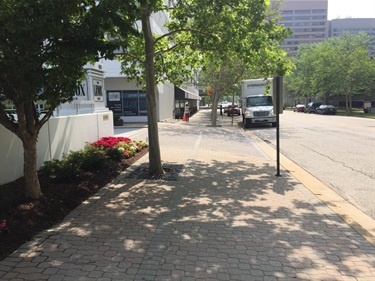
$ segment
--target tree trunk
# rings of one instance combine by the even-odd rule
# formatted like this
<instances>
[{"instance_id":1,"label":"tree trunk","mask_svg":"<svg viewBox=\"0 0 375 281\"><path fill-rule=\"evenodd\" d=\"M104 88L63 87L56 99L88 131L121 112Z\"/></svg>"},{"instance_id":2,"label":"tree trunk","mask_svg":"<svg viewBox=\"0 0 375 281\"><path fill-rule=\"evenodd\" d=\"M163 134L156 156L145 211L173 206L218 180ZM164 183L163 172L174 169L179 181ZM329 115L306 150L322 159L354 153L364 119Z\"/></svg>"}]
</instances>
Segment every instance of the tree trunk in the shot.
<instances>
[{"instance_id":1,"label":"tree trunk","mask_svg":"<svg viewBox=\"0 0 375 281\"><path fill-rule=\"evenodd\" d=\"M52 113L52 110L45 119L40 120L36 112L34 101L17 102L20 100L16 98L14 101L16 106L17 120L14 122L9 120L4 111L0 115L2 125L17 136L21 141L23 145L24 165L25 191L25 197L32 199L38 199L43 196L38 178L37 161L37 141L40 129L49 118Z\"/></svg>"},{"instance_id":2,"label":"tree trunk","mask_svg":"<svg viewBox=\"0 0 375 281\"><path fill-rule=\"evenodd\" d=\"M211 123L212 128L217 126L216 122L217 118L217 112L218 102L218 98L216 98L216 93L214 93L215 96L214 97L212 105Z\"/></svg>"},{"instance_id":3,"label":"tree trunk","mask_svg":"<svg viewBox=\"0 0 375 281\"><path fill-rule=\"evenodd\" d=\"M346 101L346 112L348 112L349 107L348 94L345 95Z\"/></svg>"},{"instance_id":4,"label":"tree trunk","mask_svg":"<svg viewBox=\"0 0 375 281\"><path fill-rule=\"evenodd\" d=\"M212 97L213 95L212 106L211 123L212 128L217 126L217 111L218 105L220 98L221 95L219 90L215 91L214 90ZM216 88L218 88L217 85Z\"/></svg>"},{"instance_id":5,"label":"tree trunk","mask_svg":"<svg viewBox=\"0 0 375 281\"><path fill-rule=\"evenodd\" d=\"M156 94L155 71L155 67L154 56L155 52L154 45L154 41L151 29L150 20L150 16L146 12L142 18L142 27L144 36L145 44L145 56L146 54L145 65L146 88L147 94L147 111L149 146L149 170L150 174L159 175L165 173L162 167L160 150L158 129L157 116Z\"/></svg>"},{"instance_id":6,"label":"tree trunk","mask_svg":"<svg viewBox=\"0 0 375 281\"><path fill-rule=\"evenodd\" d=\"M38 117L36 113L34 101L29 101L23 103L16 106L17 110L18 122L17 131L15 132L22 142L24 151L24 167L25 189L25 197L33 199L38 199L43 196L40 186L37 170L37 141L41 123L39 123Z\"/></svg>"},{"instance_id":7,"label":"tree trunk","mask_svg":"<svg viewBox=\"0 0 375 281\"><path fill-rule=\"evenodd\" d=\"M40 186L37 170L37 140L34 138L27 138L22 140L23 144L24 154L24 175L26 188L25 189L25 194L27 198L38 199L43 196Z\"/></svg>"}]
</instances>

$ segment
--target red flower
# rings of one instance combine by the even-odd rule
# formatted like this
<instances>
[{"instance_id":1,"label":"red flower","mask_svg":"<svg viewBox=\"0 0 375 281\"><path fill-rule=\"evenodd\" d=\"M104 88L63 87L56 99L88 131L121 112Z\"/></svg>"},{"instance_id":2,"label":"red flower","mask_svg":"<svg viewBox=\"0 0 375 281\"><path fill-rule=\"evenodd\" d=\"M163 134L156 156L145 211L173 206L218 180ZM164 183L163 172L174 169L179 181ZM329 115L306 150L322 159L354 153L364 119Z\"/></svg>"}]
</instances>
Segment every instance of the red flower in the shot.
<instances>
[{"instance_id":1,"label":"red flower","mask_svg":"<svg viewBox=\"0 0 375 281\"><path fill-rule=\"evenodd\" d=\"M131 156L128 150L127 149L124 153L124 157L126 158L130 158Z\"/></svg>"},{"instance_id":2,"label":"red flower","mask_svg":"<svg viewBox=\"0 0 375 281\"><path fill-rule=\"evenodd\" d=\"M131 142L131 139L124 137L104 137L95 142L94 142L90 144L95 147L99 147L110 148L116 145L117 143L122 142Z\"/></svg>"}]
</instances>

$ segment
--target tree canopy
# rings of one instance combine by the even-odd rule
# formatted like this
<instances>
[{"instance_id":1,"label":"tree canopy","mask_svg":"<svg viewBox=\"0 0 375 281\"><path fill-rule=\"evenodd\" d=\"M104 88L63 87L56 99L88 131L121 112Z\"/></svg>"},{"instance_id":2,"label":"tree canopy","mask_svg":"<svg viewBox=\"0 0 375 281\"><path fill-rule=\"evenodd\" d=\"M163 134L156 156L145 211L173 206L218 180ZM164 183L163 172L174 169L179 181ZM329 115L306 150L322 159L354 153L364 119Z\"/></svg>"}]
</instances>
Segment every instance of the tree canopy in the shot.
<instances>
[{"instance_id":1,"label":"tree canopy","mask_svg":"<svg viewBox=\"0 0 375 281\"><path fill-rule=\"evenodd\" d=\"M16 108L17 120L11 119L2 106L0 110L0 123L19 137L24 145L25 175L28 197L39 198L41 194L36 172L36 147L37 137L41 128L52 114L53 110L57 105L71 100L78 80L84 76L83 66L90 60L94 61L101 57L111 57L121 44L121 54L119 58L123 63L123 71L131 79L136 79L146 87L150 152L150 173L162 173L158 133L155 86L159 83L167 80L178 85L184 82L201 65L210 61L223 62L228 58L239 60L250 68L256 66L264 74L284 74L288 68L288 62L279 46L279 42L289 35L288 30L276 24L276 19L269 16L267 12L269 1L259 0L196 0L174 1L153 0L135 1L109 0L92 1L88 0L57 1L49 0L30 1L24 0L1 0L0 11L0 91L1 99L11 100ZM34 104L36 100L45 100L49 106L49 110L43 116L39 116ZM106 40L105 33L111 34L110 40ZM151 23L158 20L157 25Z\"/></svg>"},{"instance_id":2,"label":"tree canopy","mask_svg":"<svg viewBox=\"0 0 375 281\"><path fill-rule=\"evenodd\" d=\"M232 9L224 10L221 13L228 13L223 24L218 30L219 34L223 34L223 38L229 38L230 42L228 45L220 46L220 41L217 48L205 53L203 63L202 73L203 81L214 88L212 97L213 103L212 108L216 108L218 102L221 96L234 90L238 93L240 92L240 81L244 79L257 78L265 78L272 77L276 75L284 75L290 71L293 67L292 63L286 56L286 52L280 48L280 42L291 34L284 26L277 25L277 11L273 10L266 2L255 2L254 6L249 3L242 5L232 13ZM216 111L214 110L212 116L212 125L216 126ZM255 17L246 17L247 14L255 14Z\"/></svg>"},{"instance_id":3,"label":"tree canopy","mask_svg":"<svg viewBox=\"0 0 375 281\"><path fill-rule=\"evenodd\" d=\"M285 53L279 48L279 43L290 34L285 27L276 24L276 19L268 13L269 1L259 0L223 0L219 1L203 0L169 1L170 6L163 5L164 1L139 1L137 12L137 18L140 23L139 28L140 34L133 37L129 46L123 49L120 59L122 63L122 71L131 79L137 79L142 85L146 85L147 92L150 147L150 171L162 172L158 148L157 129L155 94L155 84L167 80L175 84L179 85L188 80L189 76L193 74L196 68L201 69L203 65L227 63L227 59L242 63L242 67L257 68L265 77L271 73L283 75L290 68L290 63L285 57ZM159 22L165 21L165 29L152 33L149 19L151 15Z\"/></svg>"},{"instance_id":4,"label":"tree canopy","mask_svg":"<svg viewBox=\"0 0 375 281\"><path fill-rule=\"evenodd\" d=\"M113 56L113 52L117 47L115 42L110 42L104 38L105 32L112 31L115 25L122 29L124 36L132 30L133 21L122 13L116 13L117 5L129 6L123 1L94 1L78 0L66 1L44 0L37 1L19 0L0 0L0 101L9 100L14 104L16 111L16 119L8 115L3 106L0 106L0 124L18 136L22 142L24 150L24 168L26 187L26 196L33 198L39 198L41 194L37 173L36 160L36 143L40 129L45 124L52 114L55 107L61 103L71 101L76 89L78 81L84 76L84 66L87 62L96 60L104 56ZM43 99L48 105L48 111L42 116L36 111L35 102Z\"/></svg>"},{"instance_id":5,"label":"tree canopy","mask_svg":"<svg viewBox=\"0 0 375 281\"><path fill-rule=\"evenodd\" d=\"M361 93L370 94L373 89L375 73L375 62L369 56L369 51L370 37L362 32L358 34L345 34L339 37L334 37L319 43L300 46L296 58L296 69L290 77L291 84L291 88L301 96L314 96L321 97L329 95L344 95L347 99L347 108L351 109L351 96Z\"/></svg>"}]
</instances>

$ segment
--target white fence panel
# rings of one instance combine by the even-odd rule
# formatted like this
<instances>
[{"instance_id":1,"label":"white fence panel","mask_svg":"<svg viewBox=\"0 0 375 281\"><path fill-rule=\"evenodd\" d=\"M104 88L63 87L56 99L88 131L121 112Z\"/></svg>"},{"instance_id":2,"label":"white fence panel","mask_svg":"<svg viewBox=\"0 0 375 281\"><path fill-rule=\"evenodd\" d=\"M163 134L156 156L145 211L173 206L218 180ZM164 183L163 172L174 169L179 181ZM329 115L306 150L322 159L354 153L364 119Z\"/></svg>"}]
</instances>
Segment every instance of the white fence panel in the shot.
<instances>
[{"instance_id":1,"label":"white fence panel","mask_svg":"<svg viewBox=\"0 0 375 281\"><path fill-rule=\"evenodd\" d=\"M52 118L43 127L39 135L37 147L38 153L38 168L42 166L45 161L49 161L53 159L61 159L62 155L71 151L76 151L81 149L85 146L86 142L92 142L106 136L110 136L114 135L113 118L111 110L106 112L81 115L67 116ZM23 150L22 143L16 135L12 133L0 124L0 184L4 184L15 180L23 176Z\"/></svg>"}]
</instances>

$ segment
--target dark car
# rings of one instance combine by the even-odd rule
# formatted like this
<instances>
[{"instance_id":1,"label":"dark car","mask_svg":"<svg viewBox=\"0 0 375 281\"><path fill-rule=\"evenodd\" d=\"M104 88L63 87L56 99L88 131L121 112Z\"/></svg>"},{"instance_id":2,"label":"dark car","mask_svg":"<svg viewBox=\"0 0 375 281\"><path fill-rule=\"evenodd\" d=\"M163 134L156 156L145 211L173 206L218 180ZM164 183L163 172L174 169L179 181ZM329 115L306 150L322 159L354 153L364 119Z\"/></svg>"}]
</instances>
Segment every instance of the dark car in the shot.
<instances>
[{"instance_id":1,"label":"dark car","mask_svg":"<svg viewBox=\"0 0 375 281\"><path fill-rule=\"evenodd\" d=\"M321 105L323 104L320 102L312 102L308 103L305 107L304 112L307 113L315 113L316 109L317 108Z\"/></svg>"},{"instance_id":2,"label":"dark car","mask_svg":"<svg viewBox=\"0 0 375 281\"><path fill-rule=\"evenodd\" d=\"M299 104L294 107L294 112L304 112L305 106L304 104Z\"/></svg>"},{"instance_id":3,"label":"dark car","mask_svg":"<svg viewBox=\"0 0 375 281\"><path fill-rule=\"evenodd\" d=\"M240 108L236 105L229 105L226 112L227 114L227 116L234 115L240 115Z\"/></svg>"},{"instance_id":4,"label":"dark car","mask_svg":"<svg viewBox=\"0 0 375 281\"><path fill-rule=\"evenodd\" d=\"M337 110L336 109L333 105L321 105L317 108L316 109L316 114L326 114L335 115Z\"/></svg>"}]
</instances>

